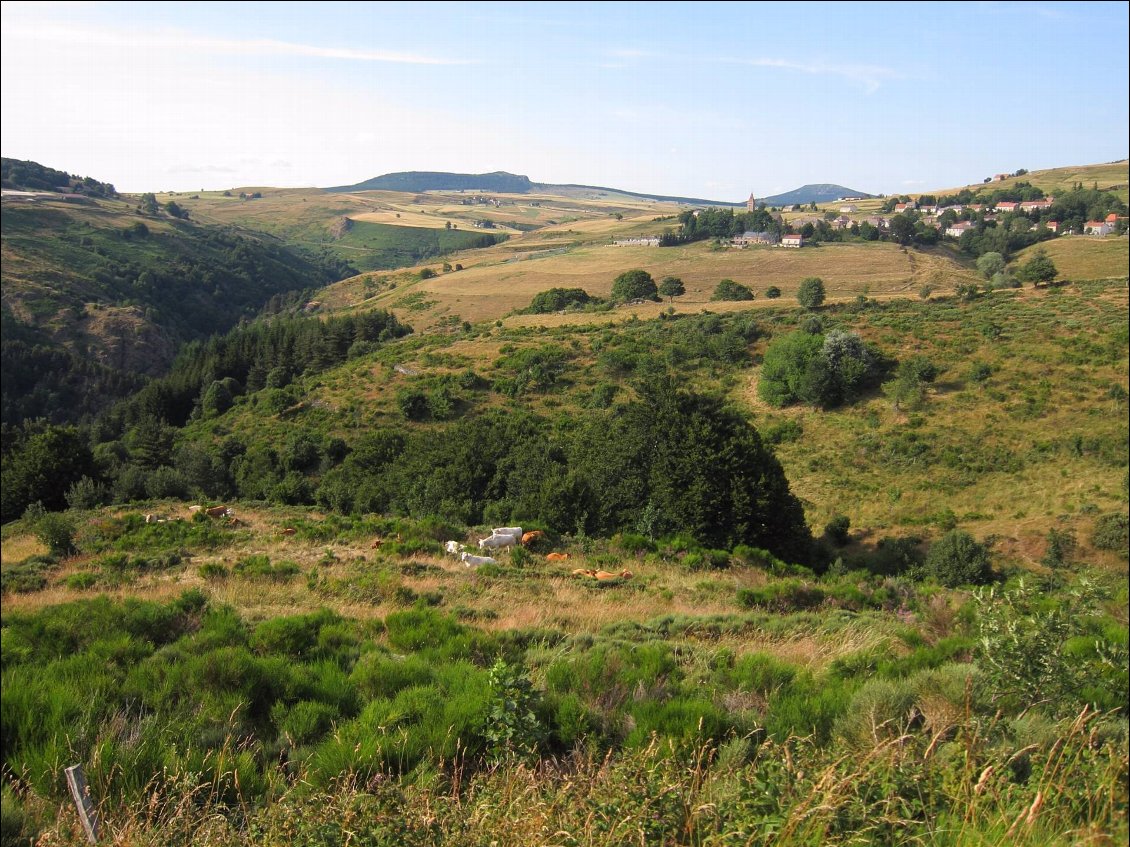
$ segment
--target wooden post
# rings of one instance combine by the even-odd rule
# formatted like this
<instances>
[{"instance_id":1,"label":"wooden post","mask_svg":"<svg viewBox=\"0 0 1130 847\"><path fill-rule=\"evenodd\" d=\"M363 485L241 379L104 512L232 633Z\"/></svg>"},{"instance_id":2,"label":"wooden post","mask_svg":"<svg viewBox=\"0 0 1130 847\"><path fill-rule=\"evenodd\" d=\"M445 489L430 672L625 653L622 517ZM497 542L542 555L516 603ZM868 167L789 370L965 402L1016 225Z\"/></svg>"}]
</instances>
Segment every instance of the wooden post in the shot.
<instances>
[{"instance_id":1,"label":"wooden post","mask_svg":"<svg viewBox=\"0 0 1130 847\"><path fill-rule=\"evenodd\" d=\"M67 782L78 812L79 817L90 843L97 843L98 831L98 816L91 799L81 763L65 769Z\"/></svg>"}]
</instances>

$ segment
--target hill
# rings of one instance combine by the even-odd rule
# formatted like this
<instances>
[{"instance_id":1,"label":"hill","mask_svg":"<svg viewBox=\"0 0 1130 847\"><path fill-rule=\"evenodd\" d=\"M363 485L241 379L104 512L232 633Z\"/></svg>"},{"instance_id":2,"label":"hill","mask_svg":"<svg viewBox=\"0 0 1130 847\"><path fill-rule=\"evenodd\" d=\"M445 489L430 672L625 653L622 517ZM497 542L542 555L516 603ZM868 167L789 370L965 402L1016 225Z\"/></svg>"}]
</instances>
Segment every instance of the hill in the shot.
<instances>
[{"instance_id":1,"label":"hill","mask_svg":"<svg viewBox=\"0 0 1130 847\"><path fill-rule=\"evenodd\" d=\"M1101 191L1111 192L1125 203L1130 203L1130 159L1112 162L1029 171L997 181L985 181L955 188L946 189L929 192L935 196L953 195L967 189L975 193L980 190L1008 189L1020 183L1028 183L1050 195L1060 194L1071 190L1073 186L1080 184L1085 188L1097 187Z\"/></svg>"},{"instance_id":2,"label":"hill","mask_svg":"<svg viewBox=\"0 0 1130 847\"><path fill-rule=\"evenodd\" d=\"M319 288L337 277L338 270L267 237L177 218L163 212L144 214L124 199L43 194L4 197L2 218L3 292L3 421L10 424L40 415L54 421L79 420L137 388L138 378L164 373L182 343L223 331L257 314L273 299Z\"/></svg>"},{"instance_id":3,"label":"hill","mask_svg":"<svg viewBox=\"0 0 1130 847\"><path fill-rule=\"evenodd\" d=\"M789 206L797 204L822 203L832 202L845 197L852 197L866 199L872 199L875 195L853 190L837 184L809 184L788 192L763 198L757 198L759 204L763 203L768 206Z\"/></svg>"},{"instance_id":4,"label":"hill","mask_svg":"<svg viewBox=\"0 0 1130 847\"><path fill-rule=\"evenodd\" d=\"M631 198L696 205L731 206L740 204L696 198L636 192L615 188L582 184L532 183L527 176L511 174L503 171L484 174L412 171L386 174L353 185L325 188L330 193L348 193L370 191L390 191L420 193L431 191L478 191L508 194L525 194L537 192L558 196L597 199Z\"/></svg>"},{"instance_id":5,"label":"hill","mask_svg":"<svg viewBox=\"0 0 1130 847\"><path fill-rule=\"evenodd\" d=\"M81 194L97 197L116 197L117 193L113 185L96 180L90 177L81 177L41 165L37 162L2 158L0 162L0 186L10 191L53 192Z\"/></svg>"},{"instance_id":6,"label":"hill","mask_svg":"<svg viewBox=\"0 0 1130 847\"><path fill-rule=\"evenodd\" d=\"M328 192L351 192L381 190L419 193L429 191L482 191L506 193L527 193L534 188L527 176L511 174L503 171L481 174L468 174L444 172L412 171L386 174L353 185L327 188Z\"/></svg>"}]
</instances>

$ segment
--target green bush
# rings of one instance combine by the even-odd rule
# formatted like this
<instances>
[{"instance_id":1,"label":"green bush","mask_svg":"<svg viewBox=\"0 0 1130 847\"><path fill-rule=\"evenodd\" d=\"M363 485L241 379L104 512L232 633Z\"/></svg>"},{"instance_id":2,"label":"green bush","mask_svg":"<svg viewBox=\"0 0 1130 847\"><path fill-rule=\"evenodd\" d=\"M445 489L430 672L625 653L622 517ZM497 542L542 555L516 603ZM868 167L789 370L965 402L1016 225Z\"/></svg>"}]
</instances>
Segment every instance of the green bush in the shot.
<instances>
[{"instance_id":1,"label":"green bush","mask_svg":"<svg viewBox=\"0 0 1130 847\"><path fill-rule=\"evenodd\" d=\"M916 698L912 687L907 681L876 678L868 680L854 694L847 709L835 722L835 732L851 747L866 750L872 749L879 743L902 734L907 730Z\"/></svg>"},{"instance_id":2,"label":"green bush","mask_svg":"<svg viewBox=\"0 0 1130 847\"><path fill-rule=\"evenodd\" d=\"M595 301L586 291L580 288L553 288L536 294L529 306L525 311L534 314L548 314L574 307L583 306Z\"/></svg>"},{"instance_id":3,"label":"green bush","mask_svg":"<svg viewBox=\"0 0 1130 847\"><path fill-rule=\"evenodd\" d=\"M946 587L954 587L971 584L976 585L987 583L992 575L987 548L977 542L971 535L961 530L952 530L944 535L930 547L924 565L924 572Z\"/></svg>"},{"instance_id":4,"label":"green bush","mask_svg":"<svg viewBox=\"0 0 1130 847\"><path fill-rule=\"evenodd\" d=\"M847 545L850 541L850 519L844 515L837 515L830 520L826 525L824 531L825 536L836 545L841 547Z\"/></svg>"},{"instance_id":5,"label":"green bush","mask_svg":"<svg viewBox=\"0 0 1130 847\"><path fill-rule=\"evenodd\" d=\"M238 561L233 567L233 573L248 579L265 579L280 582L289 580L300 572L299 566L291 561L283 561L273 565L267 555L259 554L247 556Z\"/></svg>"},{"instance_id":6,"label":"green bush","mask_svg":"<svg viewBox=\"0 0 1130 847\"><path fill-rule=\"evenodd\" d=\"M98 584L99 578L97 574L89 571L82 571L70 575L66 578L65 583L68 588L74 590L88 590Z\"/></svg>"},{"instance_id":7,"label":"green bush","mask_svg":"<svg viewBox=\"0 0 1130 847\"><path fill-rule=\"evenodd\" d=\"M765 292L765 297L768 299L776 299L780 297L782 293L781 289L776 286L769 286Z\"/></svg>"},{"instance_id":8,"label":"green bush","mask_svg":"<svg viewBox=\"0 0 1130 847\"><path fill-rule=\"evenodd\" d=\"M711 301L750 301L754 299L753 291L749 287L736 282L731 279L723 279L717 285L711 297Z\"/></svg>"},{"instance_id":9,"label":"green bush","mask_svg":"<svg viewBox=\"0 0 1130 847\"><path fill-rule=\"evenodd\" d=\"M1091 544L1098 549L1119 552L1124 560L1128 555L1128 516L1124 513L1117 513L1101 516L1096 522L1091 537Z\"/></svg>"},{"instance_id":10,"label":"green bush","mask_svg":"<svg viewBox=\"0 0 1130 847\"><path fill-rule=\"evenodd\" d=\"M47 512L35 523L34 534L39 540L48 547L52 555L61 557L68 556L74 552L75 525L71 519L62 513Z\"/></svg>"}]
</instances>

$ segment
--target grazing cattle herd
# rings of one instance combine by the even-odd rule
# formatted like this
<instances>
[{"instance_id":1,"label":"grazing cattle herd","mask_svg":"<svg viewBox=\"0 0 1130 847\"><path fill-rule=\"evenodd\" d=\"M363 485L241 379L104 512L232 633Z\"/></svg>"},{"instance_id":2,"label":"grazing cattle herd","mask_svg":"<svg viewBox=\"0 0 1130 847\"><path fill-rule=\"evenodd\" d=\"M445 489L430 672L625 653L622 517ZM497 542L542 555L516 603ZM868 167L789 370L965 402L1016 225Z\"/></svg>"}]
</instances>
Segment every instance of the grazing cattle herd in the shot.
<instances>
[{"instance_id":1,"label":"grazing cattle herd","mask_svg":"<svg viewBox=\"0 0 1130 847\"><path fill-rule=\"evenodd\" d=\"M541 530L524 531L521 526L493 528L489 536L477 541L479 551L498 550L515 547L528 547L549 541L547 534ZM488 555L474 555L468 551L466 544L452 539L444 543L444 552L457 558L469 568L489 564L495 564L497 560ZM189 506L190 513L194 515L201 511L210 518L221 520L230 527L248 526L245 522L236 518L233 510L225 504L206 508L199 505ZM628 569L619 573L578 568L572 572L573 576L590 578L600 582L616 581L630 578L634 575ZM154 514L144 514L145 524L163 523L169 520L182 520ZM545 557L547 561L556 562L569 560L569 553L549 552ZM283 536L290 537L296 535L296 527L287 526L278 531ZM371 542L370 549L381 549L385 539L379 536ZM398 532L394 539L401 542L402 538Z\"/></svg>"}]
</instances>

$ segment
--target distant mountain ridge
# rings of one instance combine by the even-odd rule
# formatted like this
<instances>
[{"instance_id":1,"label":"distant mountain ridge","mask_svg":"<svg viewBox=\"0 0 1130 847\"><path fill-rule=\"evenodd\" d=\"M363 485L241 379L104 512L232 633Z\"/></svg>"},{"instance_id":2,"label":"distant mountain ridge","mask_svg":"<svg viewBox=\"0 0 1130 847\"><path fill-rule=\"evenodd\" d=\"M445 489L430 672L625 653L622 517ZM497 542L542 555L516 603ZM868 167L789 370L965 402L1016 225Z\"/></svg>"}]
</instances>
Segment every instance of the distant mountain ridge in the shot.
<instances>
[{"instance_id":1,"label":"distant mountain ridge","mask_svg":"<svg viewBox=\"0 0 1130 847\"><path fill-rule=\"evenodd\" d=\"M411 192L442 191L482 191L524 194L536 191L551 193L564 189L572 191L592 191L638 198L705 206L738 207L745 205L745 200L736 202L638 192L596 185L536 183L531 181L528 176L501 171L479 174L421 171L410 171L385 174L353 185L330 187L325 191L341 193L375 190ZM786 193L765 198L757 198L759 203L774 206L833 201L846 196L868 198L876 196L834 184L810 184Z\"/></svg>"},{"instance_id":2,"label":"distant mountain ridge","mask_svg":"<svg viewBox=\"0 0 1130 847\"><path fill-rule=\"evenodd\" d=\"M858 191L836 184L808 184L788 192L763 198L756 198L759 204L763 203L769 206L787 206L797 204L805 204L814 202L823 203L834 201L847 197L866 199L878 196L869 193Z\"/></svg>"},{"instance_id":3,"label":"distant mountain ridge","mask_svg":"<svg viewBox=\"0 0 1130 847\"><path fill-rule=\"evenodd\" d=\"M534 186L526 175L517 175L502 171L480 174L420 171L410 171L385 174L353 185L332 187L324 190L332 192L351 192L373 190L397 191L417 193L432 190L473 190L506 193L529 193Z\"/></svg>"}]
</instances>

